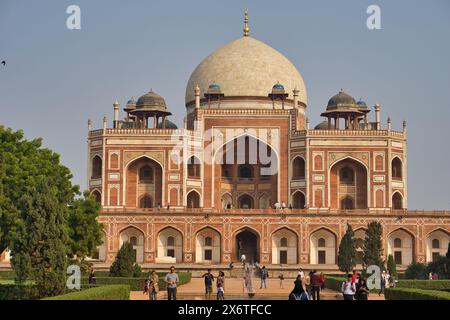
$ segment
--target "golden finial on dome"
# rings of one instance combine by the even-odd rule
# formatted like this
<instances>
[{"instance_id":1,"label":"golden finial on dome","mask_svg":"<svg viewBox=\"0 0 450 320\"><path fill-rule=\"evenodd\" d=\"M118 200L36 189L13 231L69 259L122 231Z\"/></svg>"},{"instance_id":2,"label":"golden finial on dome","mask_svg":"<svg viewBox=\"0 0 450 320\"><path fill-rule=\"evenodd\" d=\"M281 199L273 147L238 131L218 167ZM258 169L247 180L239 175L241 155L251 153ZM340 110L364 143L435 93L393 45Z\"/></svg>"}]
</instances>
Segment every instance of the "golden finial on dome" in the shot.
<instances>
[{"instance_id":1,"label":"golden finial on dome","mask_svg":"<svg viewBox=\"0 0 450 320\"><path fill-rule=\"evenodd\" d=\"M243 33L244 31L243 36L245 37L249 36L248 18L248 12L246 8L245 13L244 26Z\"/></svg>"}]
</instances>

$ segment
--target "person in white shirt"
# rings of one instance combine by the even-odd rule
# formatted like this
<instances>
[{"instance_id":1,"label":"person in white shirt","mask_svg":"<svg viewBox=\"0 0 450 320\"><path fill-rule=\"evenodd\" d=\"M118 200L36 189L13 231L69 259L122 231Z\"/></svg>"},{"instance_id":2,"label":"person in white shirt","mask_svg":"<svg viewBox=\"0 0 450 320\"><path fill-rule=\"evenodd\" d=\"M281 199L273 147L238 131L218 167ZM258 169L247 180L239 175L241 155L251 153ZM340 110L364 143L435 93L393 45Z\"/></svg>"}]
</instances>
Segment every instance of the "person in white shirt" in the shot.
<instances>
[{"instance_id":1,"label":"person in white shirt","mask_svg":"<svg viewBox=\"0 0 450 320\"><path fill-rule=\"evenodd\" d=\"M343 295L344 300L353 300L356 292L356 286L354 282L352 282L352 276L353 275L349 274L346 281L343 282L341 287L341 291Z\"/></svg>"},{"instance_id":2,"label":"person in white shirt","mask_svg":"<svg viewBox=\"0 0 450 320\"><path fill-rule=\"evenodd\" d=\"M298 273L298 274L302 280L303 280L305 276L304 277L304 272L301 268Z\"/></svg>"}]
</instances>

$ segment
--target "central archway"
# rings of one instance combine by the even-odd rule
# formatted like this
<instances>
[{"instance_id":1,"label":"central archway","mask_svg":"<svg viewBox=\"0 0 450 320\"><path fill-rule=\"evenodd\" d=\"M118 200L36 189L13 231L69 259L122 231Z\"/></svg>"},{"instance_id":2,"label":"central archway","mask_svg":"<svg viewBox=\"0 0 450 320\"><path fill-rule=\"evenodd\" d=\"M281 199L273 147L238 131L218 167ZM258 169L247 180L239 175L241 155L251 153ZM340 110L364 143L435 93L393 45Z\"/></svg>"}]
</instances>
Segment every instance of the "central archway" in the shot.
<instances>
[{"instance_id":1,"label":"central archway","mask_svg":"<svg viewBox=\"0 0 450 320\"><path fill-rule=\"evenodd\" d=\"M240 262L242 255L245 255L246 262L253 262L260 261L259 256L259 235L253 230L249 228L244 228L236 234L235 239L235 259Z\"/></svg>"},{"instance_id":2,"label":"central archway","mask_svg":"<svg viewBox=\"0 0 450 320\"><path fill-rule=\"evenodd\" d=\"M154 207L163 205L163 168L158 162L145 156L139 158L134 160L128 164L125 170L126 174L124 191L126 206L131 207L136 207L149 208L149 206Z\"/></svg>"},{"instance_id":3,"label":"central archway","mask_svg":"<svg viewBox=\"0 0 450 320\"><path fill-rule=\"evenodd\" d=\"M330 170L330 185L329 189L330 203L330 208L347 210L356 209L368 209L368 194L367 169L362 163L352 158L346 158L334 163Z\"/></svg>"},{"instance_id":4,"label":"central archway","mask_svg":"<svg viewBox=\"0 0 450 320\"><path fill-rule=\"evenodd\" d=\"M264 209L270 206L278 200L278 192L279 164L278 156L274 148L262 140L249 134L244 134L233 139L227 142L217 149L214 158L213 183L216 191L213 196L214 207L219 208L222 206L221 195L226 192L231 195L231 206L235 208L250 209ZM243 191L247 192L252 195L251 199L247 197L241 197ZM259 201L262 197L263 201Z\"/></svg>"}]
</instances>

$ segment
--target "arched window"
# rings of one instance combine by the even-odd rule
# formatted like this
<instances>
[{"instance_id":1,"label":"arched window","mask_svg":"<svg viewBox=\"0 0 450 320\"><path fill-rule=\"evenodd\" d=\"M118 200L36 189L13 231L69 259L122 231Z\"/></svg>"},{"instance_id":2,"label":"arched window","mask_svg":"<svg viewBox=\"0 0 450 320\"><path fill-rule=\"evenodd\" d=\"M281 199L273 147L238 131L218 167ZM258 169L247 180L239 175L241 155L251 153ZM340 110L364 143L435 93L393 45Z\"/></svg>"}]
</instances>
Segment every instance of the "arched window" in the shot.
<instances>
[{"instance_id":1,"label":"arched window","mask_svg":"<svg viewBox=\"0 0 450 320\"><path fill-rule=\"evenodd\" d=\"M92 160L92 174L91 178L94 179L98 179L102 177L102 159L98 156L94 156L94 157Z\"/></svg>"},{"instance_id":2,"label":"arched window","mask_svg":"<svg viewBox=\"0 0 450 320\"><path fill-rule=\"evenodd\" d=\"M239 178L249 179L253 178L253 171L251 166L247 165L241 165L238 170Z\"/></svg>"},{"instance_id":3,"label":"arched window","mask_svg":"<svg viewBox=\"0 0 450 320\"><path fill-rule=\"evenodd\" d=\"M440 243L439 239L433 239L432 242L432 248L435 249L439 249L440 247Z\"/></svg>"},{"instance_id":4,"label":"arched window","mask_svg":"<svg viewBox=\"0 0 450 320\"><path fill-rule=\"evenodd\" d=\"M342 199L341 200L341 209L347 210L351 210L354 209L354 202L352 198L348 196Z\"/></svg>"},{"instance_id":5,"label":"arched window","mask_svg":"<svg viewBox=\"0 0 450 320\"><path fill-rule=\"evenodd\" d=\"M191 191L187 196L187 207L190 208L200 208L200 197L198 193L194 191Z\"/></svg>"},{"instance_id":6,"label":"arched window","mask_svg":"<svg viewBox=\"0 0 450 320\"><path fill-rule=\"evenodd\" d=\"M133 236L130 238L130 242L133 246L137 246L138 244L138 242L137 237Z\"/></svg>"},{"instance_id":7,"label":"arched window","mask_svg":"<svg viewBox=\"0 0 450 320\"><path fill-rule=\"evenodd\" d=\"M140 204L139 202L140 208L152 208L152 199L150 195L144 195L140 200Z\"/></svg>"},{"instance_id":8,"label":"arched window","mask_svg":"<svg viewBox=\"0 0 450 320\"><path fill-rule=\"evenodd\" d=\"M169 236L167 239L167 245L170 246L175 246L175 238L173 236Z\"/></svg>"},{"instance_id":9,"label":"arched window","mask_svg":"<svg viewBox=\"0 0 450 320\"><path fill-rule=\"evenodd\" d=\"M326 242L324 238L319 238L318 241L318 247L324 247L326 246Z\"/></svg>"},{"instance_id":10,"label":"arched window","mask_svg":"<svg viewBox=\"0 0 450 320\"><path fill-rule=\"evenodd\" d=\"M210 237L205 237L205 246L212 246L212 238Z\"/></svg>"},{"instance_id":11,"label":"arched window","mask_svg":"<svg viewBox=\"0 0 450 320\"><path fill-rule=\"evenodd\" d=\"M149 183L153 182L153 171L152 167L148 165L143 165L139 170L139 182L142 183Z\"/></svg>"},{"instance_id":12,"label":"arched window","mask_svg":"<svg viewBox=\"0 0 450 320\"><path fill-rule=\"evenodd\" d=\"M293 195L293 208L296 209L304 209L305 207L305 197L303 193L299 191Z\"/></svg>"},{"instance_id":13,"label":"arched window","mask_svg":"<svg viewBox=\"0 0 450 320\"><path fill-rule=\"evenodd\" d=\"M286 237L284 237L280 239L280 247L287 247L288 245L288 241Z\"/></svg>"},{"instance_id":14,"label":"arched window","mask_svg":"<svg viewBox=\"0 0 450 320\"><path fill-rule=\"evenodd\" d=\"M393 195L392 200L393 209L398 210L403 209L403 200L401 194L398 192L397 192Z\"/></svg>"},{"instance_id":15,"label":"arched window","mask_svg":"<svg viewBox=\"0 0 450 320\"><path fill-rule=\"evenodd\" d=\"M252 209L253 207L253 200L250 196L246 195L242 195L238 200L240 210L241 209Z\"/></svg>"},{"instance_id":16,"label":"arched window","mask_svg":"<svg viewBox=\"0 0 450 320\"><path fill-rule=\"evenodd\" d=\"M297 180L301 180L305 178L305 162L303 158L301 157L296 157L294 161L293 162L293 179Z\"/></svg>"},{"instance_id":17,"label":"arched window","mask_svg":"<svg viewBox=\"0 0 450 320\"><path fill-rule=\"evenodd\" d=\"M193 156L191 157L190 157L187 164L188 170L188 177L191 178L200 178L201 173L200 172L200 162L197 157Z\"/></svg>"},{"instance_id":18,"label":"arched window","mask_svg":"<svg viewBox=\"0 0 450 320\"><path fill-rule=\"evenodd\" d=\"M400 159L396 157L392 160L392 178L394 179L401 180L402 178L402 163Z\"/></svg>"},{"instance_id":19,"label":"arched window","mask_svg":"<svg viewBox=\"0 0 450 320\"><path fill-rule=\"evenodd\" d=\"M95 198L97 202L97 203L101 203L101 195L99 191L95 190L92 193L92 194Z\"/></svg>"},{"instance_id":20,"label":"arched window","mask_svg":"<svg viewBox=\"0 0 450 320\"><path fill-rule=\"evenodd\" d=\"M395 238L394 241L394 248L401 248L402 246L402 240L399 238Z\"/></svg>"},{"instance_id":21,"label":"arched window","mask_svg":"<svg viewBox=\"0 0 450 320\"><path fill-rule=\"evenodd\" d=\"M354 173L352 169L348 167L343 167L340 171L340 183L345 184L354 184Z\"/></svg>"}]
</instances>

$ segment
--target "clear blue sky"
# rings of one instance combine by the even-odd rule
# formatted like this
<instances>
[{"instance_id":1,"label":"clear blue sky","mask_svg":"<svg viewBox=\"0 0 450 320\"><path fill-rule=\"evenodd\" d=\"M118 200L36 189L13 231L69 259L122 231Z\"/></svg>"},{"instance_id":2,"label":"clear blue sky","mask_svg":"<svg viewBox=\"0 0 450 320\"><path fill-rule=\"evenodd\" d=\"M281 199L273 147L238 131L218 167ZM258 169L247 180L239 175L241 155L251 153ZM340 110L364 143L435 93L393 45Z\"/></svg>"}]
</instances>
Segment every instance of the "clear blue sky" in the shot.
<instances>
[{"instance_id":1,"label":"clear blue sky","mask_svg":"<svg viewBox=\"0 0 450 320\"><path fill-rule=\"evenodd\" d=\"M181 124L185 111L184 102L185 86L192 71L203 58L219 47L241 36L244 7L249 9L251 35L277 49L293 62L304 77L309 97L308 113L313 126L320 121L320 114L330 97L342 87L357 99L361 97L371 106L377 102L381 103L384 126L388 115L392 118L394 128L400 130L403 119L408 121L408 153L409 209L450 209L449 131L450 115L450 0L422 1L371 1L359 0L337 1L195 1L92 1L76 0L42 1L0 0L0 59L8 61L6 67L0 66L0 124L25 131L27 138L43 137L46 145L61 154L62 162L74 172L74 183L86 187L86 149L87 119L92 118L94 127L100 128L103 114L112 120L112 103L117 99L123 105L133 95L136 99L151 88L164 96L177 124ZM366 26L366 9L371 3L381 6L382 30L369 31ZM81 6L82 30L67 30L66 25L66 7L72 4Z\"/></svg>"}]
</instances>

